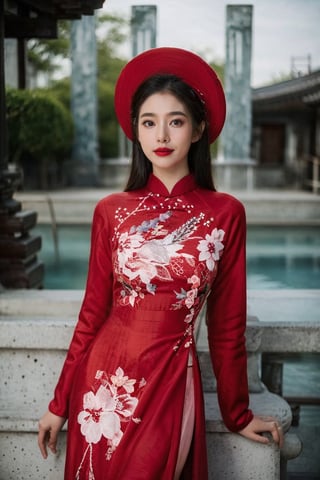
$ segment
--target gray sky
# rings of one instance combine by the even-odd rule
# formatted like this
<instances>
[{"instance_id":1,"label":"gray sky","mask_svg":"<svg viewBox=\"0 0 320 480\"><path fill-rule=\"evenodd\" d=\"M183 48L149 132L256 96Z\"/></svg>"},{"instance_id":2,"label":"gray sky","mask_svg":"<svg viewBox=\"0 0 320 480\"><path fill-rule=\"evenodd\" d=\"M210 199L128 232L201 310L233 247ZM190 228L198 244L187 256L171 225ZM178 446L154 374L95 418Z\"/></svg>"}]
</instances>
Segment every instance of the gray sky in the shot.
<instances>
[{"instance_id":1,"label":"gray sky","mask_svg":"<svg viewBox=\"0 0 320 480\"><path fill-rule=\"evenodd\" d=\"M109 13L114 13L129 18L132 5L157 5L157 24L158 29L157 46L173 46L189 49L202 54L208 60L214 59L223 60L225 56L225 12L227 4L249 4L254 6L253 21L252 82L253 87L260 86L269 82L276 76L290 72L291 64L291 57L304 57L311 54L311 65L313 70L320 68L320 0L253 0L249 2L217 0L155 0L150 2L138 0L106 0L104 10ZM129 58L132 54L129 39L123 53Z\"/></svg>"}]
</instances>

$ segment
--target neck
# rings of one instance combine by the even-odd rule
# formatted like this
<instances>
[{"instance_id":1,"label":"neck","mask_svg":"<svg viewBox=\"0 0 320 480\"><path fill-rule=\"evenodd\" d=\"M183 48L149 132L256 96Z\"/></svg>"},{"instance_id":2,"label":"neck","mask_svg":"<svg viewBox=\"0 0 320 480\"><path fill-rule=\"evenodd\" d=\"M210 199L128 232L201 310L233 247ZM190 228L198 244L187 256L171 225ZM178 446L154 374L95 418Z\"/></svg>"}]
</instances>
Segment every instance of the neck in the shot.
<instances>
[{"instance_id":1,"label":"neck","mask_svg":"<svg viewBox=\"0 0 320 480\"><path fill-rule=\"evenodd\" d=\"M190 173L188 168L176 172L172 173L173 172L160 171L156 169L153 169L153 174L164 184L170 194L177 182Z\"/></svg>"}]
</instances>

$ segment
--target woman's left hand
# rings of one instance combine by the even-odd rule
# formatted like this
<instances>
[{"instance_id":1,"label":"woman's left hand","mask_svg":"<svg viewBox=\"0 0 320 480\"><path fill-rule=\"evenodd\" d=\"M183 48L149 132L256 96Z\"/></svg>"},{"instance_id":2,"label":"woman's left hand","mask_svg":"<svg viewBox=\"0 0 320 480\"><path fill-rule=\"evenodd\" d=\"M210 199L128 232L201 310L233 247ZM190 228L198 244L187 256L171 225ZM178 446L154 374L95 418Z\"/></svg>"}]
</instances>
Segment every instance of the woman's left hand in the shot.
<instances>
[{"instance_id":1,"label":"woman's left hand","mask_svg":"<svg viewBox=\"0 0 320 480\"><path fill-rule=\"evenodd\" d=\"M254 416L251 422L243 429L238 433L249 439L265 444L269 443L269 439L261 434L265 432L271 433L274 442L278 444L280 449L283 446L284 438L283 430L281 425L275 418L271 417L264 417Z\"/></svg>"}]
</instances>

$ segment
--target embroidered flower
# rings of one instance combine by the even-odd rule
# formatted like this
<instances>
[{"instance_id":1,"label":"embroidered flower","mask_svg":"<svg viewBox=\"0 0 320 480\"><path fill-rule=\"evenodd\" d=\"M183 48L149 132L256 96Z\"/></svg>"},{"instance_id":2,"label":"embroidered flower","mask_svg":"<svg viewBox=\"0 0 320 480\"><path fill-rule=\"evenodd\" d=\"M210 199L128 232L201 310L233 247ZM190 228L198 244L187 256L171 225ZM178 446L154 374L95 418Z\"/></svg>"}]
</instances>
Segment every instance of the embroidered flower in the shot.
<instances>
[{"instance_id":1,"label":"embroidered flower","mask_svg":"<svg viewBox=\"0 0 320 480\"><path fill-rule=\"evenodd\" d=\"M195 274L193 275L189 278L187 279L188 283L192 284L192 288L199 288L200 284L200 278L196 275Z\"/></svg>"},{"instance_id":2,"label":"embroidered flower","mask_svg":"<svg viewBox=\"0 0 320 480\"><path fill-rule=\"evenodd\" d=\"M187 294L185 301L185 305L186 305L188 309L191 309L195 302L195 300L197 297L198 289L192 289L188 291Z\"/></svg>"},{"instance_id":3,"label":"embroidered flower","mask_svg":"<svg viewBox=\"0 0 320 480\"><path fill-rule=\"evenodd\" d=\"M110 376L112 384L116 386L117 387L123 387L126 391L128 393L132 393L134 390L134 385L137 381L134 379L129 379L129 377L124 375L124 370L120 367L119 366L115 373L117 374Z\"/></svg>"},{"instance_id":4,"label":"embroidered flower","mask_svg":"<svg viewBox=\"0 0 320 480\"><path fill-rule=\"evenodd\" d=\"M222 242L224 237L225 232L221 229L215 228L211 233L206 235L205 239L200 241L197 248L200 251L199 258L200 261L205 261L207 267L209 271L213 271L215 266L215 262L220 259L221 253L224 248L224 246Z\"/></svg>"},{"instance_id":5,"label":"embroidered flower","mask_svg":"<svg viewBox=\"0 0 320 480\"><path fill-rule=\"evenodd\" d=\"M78 422L81 426L81 432L85 437L88 443L98 443L103 435L106 439L111 439L120 432L120 418L115 412L117 401L112 397L111 392L101 385L96 394L92 392L87 392L83 398L83 411L80 412L78 416Z\"/></svg>"},{"instance_id":6,"label":"embroidered flower","mask_svg":"<svg viewBox=\"0 0 320 480\"><path fill-rule=\"evenodd\" d=\"M121 422L126 422L131 419L137 423L137 419L132 417L138 403L138 398L131 395L135 391L136 379L131 379L125 375L122 368L118 367L114 375L109 375L105 372L101 370L97 370L95 377L98 387L96 393L92 391L85 393L83 397L83 409L78 415L77 420L80 425L80 429L86 440L90 445L98 443L102 437L107 438L108 444L107 459L110 459L113 452L118 445L122 437L123 433L121 426ZM141 379L138 386L140 390L146 383L145 379ZM79 468L81 470L82 461ZM86 450L84 457L88 451Z\"/></svg>"},{"instance_id":7,"label":"embroidered flower","mask_svg":"<svg viewBox=\"0 0 320 480\"><path fill-rule=\"evenodd\" d=\"M142 291L141 287L137 285L135 285L135 290L132 285L130 285L126 282L120 277L119 282L123 284L123 288L120 293L121 298L120 299L120 304L123 305L129 305L129 303L132 307L136 304L135 303L138 298L144 298L144 294Z\"/></svg>"},{"instance_id":8,"label":"embroidered flower","mask_svg":"<svg viewBox=\"0 0 320 480\"><path fill-rule=\"evenodd\" d=\"M166 229L162 229L160 222L166 222L171 215L171 212L166 212L155 218L150 220L145 220L138 226L131 227L130 231L122 233L119 237L117 259L115 266L117 273L122 277L126 278L128 283L137 291L133 284L139 282L144 285L148 293L155 294L156 286L151 280L157 278L163 281L172 281L172 264L176 258L182 258L194 264L194 256L181 251L185 248L182 242L186 241L196 229L202 217L193 217L175 230L169 233ZM134 306L137 297L133 292L127 302ZM127 296L126 291L123 297Z\"/></svg>"},{"instance_id":9,"label":"embroidered flower","mask_svg":"<svg viewBox=\"0 0 320 480\"><path fill-rule=\"evenodd\" d=\"M192 308L191 307L190 312L188 315L187 314L184 320L187 324L191 323L194 317L194 309Z\"/></svg>"}]
</instances>

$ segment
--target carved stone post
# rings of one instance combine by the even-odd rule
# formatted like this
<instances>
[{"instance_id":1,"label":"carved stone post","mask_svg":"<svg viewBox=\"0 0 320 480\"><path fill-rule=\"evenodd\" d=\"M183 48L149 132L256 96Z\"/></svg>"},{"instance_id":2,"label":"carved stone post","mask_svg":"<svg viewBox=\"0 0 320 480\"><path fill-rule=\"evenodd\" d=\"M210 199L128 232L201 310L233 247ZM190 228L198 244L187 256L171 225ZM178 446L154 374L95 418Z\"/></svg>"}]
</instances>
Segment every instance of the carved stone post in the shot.
<instances>
[{"instance_id":1,"label":"carved stone post","mask_svg":"<svg viewBox=\"0 0 320 480\"><path fill-rule=\"evenodd\" d=\"M227 105L227 120L221 137L223 148L223 155L217 165L220 180L224 187L230 188L253 188L253 172L252 167L254 162L250 158L251 122L251 61L252 39L252 17L253 7L249 5L227 5L226 16L226 55L225 78L225 89Z\"/></svg>"},{"instance_id":2,"label":"carved stone post","mask_svg":"<svg viewBox=\"0 0 320 480\"><path fill-rule=\"evenodd\" d=\"M132 53L133 57L146 50L156 47L156 35L157 7L153 5L139 5L137 6L132 6L131 13L131 31ZM119 126L119 157L121 158L130 156L131 148L131 143L125 136L121 128Z\"/></svg>"},{"instance_id":3,"label":"carved stone post","mask_svg":"<svg viewBox=\"0 0 320 480\"><path fill-rule=\"evenodd\" d=\"M156 27L157 11L157 7L153 5L141 5L137 6L132 6L132 19L131 23L132 33L132 55L135 56L140 53L148 49L156 47Z\"/></svg>"},{"instance_id":4,"label":"carved stone post","mask_svg":"<svg viewBox=\"0 0 320 480\"><path fill-rule=\"evenodd\" d=\"M224 155L226 159L247 160L250 156L251 116L251 61L252 39L252 11L253 7L250 5L227 5L226 46L226 66L225 87L228 109L227 122L224 130L223 141L223 145Z\"/></svg>"},{"instance_id":5,"label":"carved stone post","mask_svg":"<svg viewBox=\"0 0 320 480\"><path fill-rule=\"evenodd\" d=\"M97 117L97 70L95 24L95 15L91 16L84 16L79 20L72 21L71 34L72 81L71 92L71 106L75 128L75 135L72 156L70 178L72 185L85 186L90 186L97 185L98 181L98 150Z\"/></svg>"}]
</instances>

